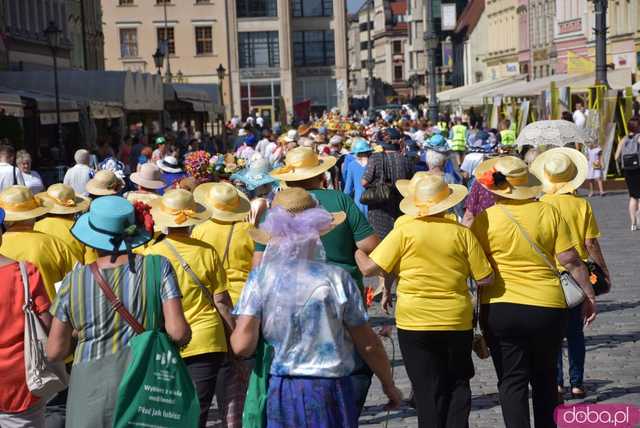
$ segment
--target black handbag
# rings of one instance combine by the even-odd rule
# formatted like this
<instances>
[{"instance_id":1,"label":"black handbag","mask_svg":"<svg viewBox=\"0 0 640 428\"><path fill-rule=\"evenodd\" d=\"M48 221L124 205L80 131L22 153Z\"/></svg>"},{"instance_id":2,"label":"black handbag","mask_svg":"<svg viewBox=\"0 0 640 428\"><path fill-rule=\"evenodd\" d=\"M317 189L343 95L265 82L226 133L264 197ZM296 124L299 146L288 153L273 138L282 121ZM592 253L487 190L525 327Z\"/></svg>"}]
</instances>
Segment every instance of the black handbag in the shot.
<instances>
[{"instance_id":1,"label":"black handbag","mask_svg":"<svg viewBox=\"0 0 640 428\"><path fill-rule=\"evenodd\" d=\"M586 263L590 276L590 282L594 290L596 296L606 293L610 291L610 285L602 268L596 263L591 261L587 261Z\"/></svg>"},{"instance_id":2,"label":"black handbag","mask_svg":"<svg viewBox=\"0 0 640 428\"><path fill-rule=\"evenodd\" d=\"M387 170L386 165L387 155L383 153L383 166L382 177L378 182L371 184L365 189L360 198L360 202L364 205L366 205L370 208L375 208L383 206L389 202L392 196L393 186L388 180Z\"/></svg>"},{"instance_id":3,"label":"black handbag","mask_svg":"<svg viewBox=\"0 0 640 428\"><path fill-rule=\"evenodd\" d=\"M622 167L624 170L631 171L640 170L640 136L637 135L633 137L633 141L635 144L636 148L635 152L631 153L627 153L622 155ZM630 136L626 138L631 138Z\"/></svg>"}]
</instances>

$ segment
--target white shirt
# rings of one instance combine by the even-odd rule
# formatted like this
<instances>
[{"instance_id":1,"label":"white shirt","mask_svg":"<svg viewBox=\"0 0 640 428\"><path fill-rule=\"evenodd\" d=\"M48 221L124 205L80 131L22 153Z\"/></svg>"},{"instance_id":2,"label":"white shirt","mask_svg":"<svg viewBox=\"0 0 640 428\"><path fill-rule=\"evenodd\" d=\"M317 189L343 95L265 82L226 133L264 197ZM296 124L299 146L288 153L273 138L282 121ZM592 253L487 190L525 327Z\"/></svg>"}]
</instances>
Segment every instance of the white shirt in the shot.
<instances>
[{"instance_id":1,"label":"white shirt","mask_svg":"<svg viewBox=\"0 0 640 428\"><path fill-rule=\"evenodd\" d=\"M17 184L24 185L24 179L21 172L18 168L11 165L7 163L0 162L0 191Z\"/></svg>"},{"instance_id":2,"label":"white shirt","mask_svg":"<svg viewBox=\"0 0 640 428\"><path fill-rule=\"evenodd\" d=\"M580 110L576 110L573 114L573 120L575 124L578 128L584 128L586 124L586 115Z\"/></svg>"},{"instance_id":3,"label":"white shirt","mask_svg":"<svg viewBox=\"0 0 640 428\"><path fill-rule=\"evenodd\" d=\"M29 188L34 195L43 191L44 191L44 185L41 176L37 172L32 170L29 174L22 172L22 176L24 180L25 186Z\"/></svg>"},{"instance_id":4,"label":"white shirt","mask_svg":"<svg viewBox=\"0 0 640 428\"><path fill-rule=\"evenodd\" d=\"M266 150L270 142L271 141L267 138L262 138L257 144L255 148L255 151L261 154L263 158L267 159L268 157Z\"/></svg>"},{"instance_id":5,"label":"white shirt","mask_svg":"<svg viewBox=\"0 0 640 428\"><path fill-rule=\"evenodd\" d=\"M81 164L77 164L66 172L63 182L66 185L72 187L77 194L86 196L88 193L85 187L87 183L91 178L93 174L92 170L89 166Z\"/></svg>"},{"instance_id":6,"label":"white shirt","mask_svg":"<svg viewBox=\"0 0 640 428\"><path fill-rule=\"evenodd\" d=\"M467 173L471 176L473 175L477 166L482 162L484 158L484 154L480 153L468 153L465 157L460 168L463 171Z\"/></svg>"}]
</instances>

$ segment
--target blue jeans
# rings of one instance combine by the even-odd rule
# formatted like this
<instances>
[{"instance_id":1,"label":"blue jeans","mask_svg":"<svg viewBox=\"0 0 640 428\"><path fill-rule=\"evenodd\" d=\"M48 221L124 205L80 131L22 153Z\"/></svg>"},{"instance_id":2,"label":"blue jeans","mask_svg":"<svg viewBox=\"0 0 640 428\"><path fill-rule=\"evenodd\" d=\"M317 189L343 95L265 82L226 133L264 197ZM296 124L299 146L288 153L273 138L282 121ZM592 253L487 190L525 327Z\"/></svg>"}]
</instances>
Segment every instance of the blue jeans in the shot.
<instances>
[{"instance_id":1,"label":"blue jeans","mask_svg":"<svg viewBox=\"0 0 640 428\"><path fill-rule=\"evenodd\" d=\"M570 383L571 387L583 387L585 356L586 353L581 304L578 306L569 310L569 318L566 335L568 348L569 372ZM557 385L564 386L563 375L563 354L561 350L558 356Z\"/></svg>"}]
</instances>

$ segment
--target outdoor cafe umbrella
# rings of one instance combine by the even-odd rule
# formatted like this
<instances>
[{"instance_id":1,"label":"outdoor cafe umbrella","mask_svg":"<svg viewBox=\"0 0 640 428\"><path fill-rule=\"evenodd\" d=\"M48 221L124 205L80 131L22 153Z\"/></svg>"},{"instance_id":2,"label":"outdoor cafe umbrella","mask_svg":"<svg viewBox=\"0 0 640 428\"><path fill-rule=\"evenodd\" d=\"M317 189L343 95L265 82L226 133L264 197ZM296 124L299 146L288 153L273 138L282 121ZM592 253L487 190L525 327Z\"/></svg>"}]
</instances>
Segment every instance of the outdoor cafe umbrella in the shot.
<instances>
[{"instance_id":1,"label":"outdoor cafe umbrella","mask_svg":"<svg viewBox=\"0 0 640 428\"><path fill-rule=\"evenodd\" d=\"M562 147L570 143L579 144L585 144L588 142L584 131L579 128L572 122L564 120L542 120L527 125L521 132L517 139L517 145L521 147L527 145L536 147L539 146L557 146Z\"/></svg>"}]
</instances>

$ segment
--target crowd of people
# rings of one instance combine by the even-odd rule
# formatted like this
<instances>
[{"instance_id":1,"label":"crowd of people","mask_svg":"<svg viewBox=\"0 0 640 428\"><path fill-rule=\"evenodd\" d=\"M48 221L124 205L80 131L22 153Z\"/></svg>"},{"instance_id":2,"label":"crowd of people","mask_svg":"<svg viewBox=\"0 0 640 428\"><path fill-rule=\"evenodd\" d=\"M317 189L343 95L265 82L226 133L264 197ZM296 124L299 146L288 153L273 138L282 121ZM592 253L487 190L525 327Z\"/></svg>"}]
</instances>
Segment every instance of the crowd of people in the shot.
<instances>
[{"instance_id":1,"label":"crowd of people","mask_svg":"<svg viewBox=\"0 0 640 428\"><path fill-rule=\"evenodd\" d=\"M470 379L474 376L473 352L493 359L504 421L507 427L530 427L529 392L531 388L535 427L554 427L553 410L565 397L561 345L566 337L569 351L569 394L577 399L588 394L584 386L585 346L583 328L597 318L596 295L610 290L610 275L598 241L600 234L589 200L576 195L584 181L602 179L602 157L597 144L586 147L518 147L513 126L504 119L497 130L483 127L480 118L442 116L434 124L410 111L384 112L374 119L340 116L336 111L289 129L254 118L230 121L226 147L200 141L199 136L144 135L144 128L134 127L117 149L102 141L95 153L78 149L62 183L43 184L27 153L0 145L0 282L0 378L0 426L111 427L121 380L129 362L134 327L122 317L98 282L105 282L131 316L145 328L150 326L148 287L156 275L165 330L178 349L195 387L199 408L199 426L206 426L213 398L227 427L356 427L374 374L388 398L387 409L399 408L404 398L394 383L391 365L378 333L369 325L367 309L377 301L388 314L394 306L399 345L412 388L410 404L416 408L420 427L466 427L471 409ZM48 335L46 350L49 361L66 361L70 377L68 389L45 399L30 392L25 379L23 298L28 297ZM629 135L615 156L626 165L640 155L639 121L632 118ZM637 229L640 167L624 169L631 197L629 208L633 231ZM569 308L564 286L568 274L585 298ZM21 295L26 277L30 296ZM605 288L593 289L596 276Z\"/></svg>"}]
</instances>

